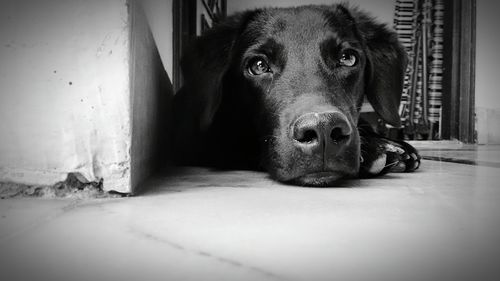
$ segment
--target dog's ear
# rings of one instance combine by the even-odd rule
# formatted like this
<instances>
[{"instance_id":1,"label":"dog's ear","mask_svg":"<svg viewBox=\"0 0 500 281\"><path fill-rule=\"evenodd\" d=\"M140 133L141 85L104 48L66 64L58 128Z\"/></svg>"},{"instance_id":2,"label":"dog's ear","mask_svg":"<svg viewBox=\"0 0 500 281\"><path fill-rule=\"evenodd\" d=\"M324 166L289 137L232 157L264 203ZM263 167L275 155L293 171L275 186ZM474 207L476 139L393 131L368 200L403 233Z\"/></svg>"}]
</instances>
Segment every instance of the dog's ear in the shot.
<instances>
[{"instance_id":1,"label":"dog's ear","mask_svg":"<svg viewBox=\"0 0 500 281\"><path fill-rule=\"evenodd\" d=\"M235 44L254 12L243 12L227 18L194 40L187 49L181 63L184 81L184 85L182 90L179 94L186 95L178 100L185 100L189 105L187 109L190 115L195 118L194 122L195 130L204 131L209 127L220 105L222 97L222 83L224 75L230 66L234 55L234 50Z\"/></svg>"},{"instance_id":2,"label":"dog's ear","mask_svg":"<svg viewBox=\"0 0 500 281\"><path fill-rule=\"evenodd\" d=\"M253 12L244 12L227 18L190 43L184 53L181 64L184 82L182 87L174 97L173 114L173 155L177 162L187 164L197 163L199 154L203 152L202 146L204 134L210 127L222 100L222 83L225 75L235 55L235 45L246 26L251 20Z\"/></svg>"},{"instance_id":3,"label":"dog's ear","mask_svg":"<svg viewBox=\"0 0 500 281\"><path fill-rule=\"evenodd\" d=\"M398 112L403 88L404 79L407 63L407 55L395 32L387 28L385 24L381 24L377 22L369 15L357 9L352 9L352 13L360 36L364 39L367 47L367 72L366 94L369 101L377 113L388 123L397 127L401 126L400 116Z\"/></svg>"}]
</instances>

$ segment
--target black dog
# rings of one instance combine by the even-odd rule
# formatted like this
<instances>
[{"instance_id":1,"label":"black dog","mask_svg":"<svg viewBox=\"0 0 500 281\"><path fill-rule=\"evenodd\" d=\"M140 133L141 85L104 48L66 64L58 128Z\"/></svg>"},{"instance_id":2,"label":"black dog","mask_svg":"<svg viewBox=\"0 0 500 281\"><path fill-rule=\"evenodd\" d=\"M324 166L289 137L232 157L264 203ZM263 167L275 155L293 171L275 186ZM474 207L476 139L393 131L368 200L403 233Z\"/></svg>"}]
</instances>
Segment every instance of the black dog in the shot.
<instances>
[{"instance_id":1,"label":"black dog","mask_svg":"<svg viewBox=\"0 0 500 281\"><path fill-rule=\"evenodd\" d=\"M380 116L390 125L401 126L398 112L406 63L406 55L395 34L359 10L341 5L252 10L232 16L195 40L182 62L185 84L174 100L176 158L184 164L209 165L224 168L265 169L277 180L301 185L326 186L341 178L384 174L396 166L410 172L418 168L420 161L417 151L407 143L394 141L381 137L358 119L365 96Z\"/></svg>"}]
</instances>

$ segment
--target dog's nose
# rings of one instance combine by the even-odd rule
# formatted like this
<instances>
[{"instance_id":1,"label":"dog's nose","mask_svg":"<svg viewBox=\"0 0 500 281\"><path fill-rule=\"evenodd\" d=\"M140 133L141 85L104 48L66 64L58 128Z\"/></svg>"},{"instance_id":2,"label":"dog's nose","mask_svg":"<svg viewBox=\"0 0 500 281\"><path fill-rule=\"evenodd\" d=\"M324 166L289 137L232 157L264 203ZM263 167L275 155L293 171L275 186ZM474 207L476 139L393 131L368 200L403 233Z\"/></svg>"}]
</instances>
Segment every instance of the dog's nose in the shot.
<instances>
[{"instance_id":1,"label":"dog's nose","mask_svg":"<svg viewBox=\"0 0 500 281\"><path fill-rule=\"evenodd\" d=\"M326 153L332 154L336 154L341 150L342 146L350 140L352 132L352 127L347 118L343 113L335 111L327 111L329 112L313 113L308 113L301 116L292 124L292 137L295 142L295 145L299 147L306 153L314 153L318 150L322 150Z\"/></svg>"}]
</instances>

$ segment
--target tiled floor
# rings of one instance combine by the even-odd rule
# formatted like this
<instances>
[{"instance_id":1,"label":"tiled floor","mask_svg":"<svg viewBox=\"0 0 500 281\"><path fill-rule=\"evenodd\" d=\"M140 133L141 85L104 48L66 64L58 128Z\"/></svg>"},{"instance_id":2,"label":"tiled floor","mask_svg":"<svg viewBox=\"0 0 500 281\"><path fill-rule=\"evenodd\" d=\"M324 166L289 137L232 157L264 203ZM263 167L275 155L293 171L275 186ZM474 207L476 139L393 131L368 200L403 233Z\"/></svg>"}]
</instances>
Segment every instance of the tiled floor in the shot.
<instances>
[{"instance_id":1,"label":"tiled floor","mask_svg":"<svg viewBox=\"0 0 500 281\"><path fill-rule=\"evenodd\" d=\"M265 174L253 172L216 172L203 169L180 171L174 176L161 176L149 182L149 191L138 197L126 198L83 200L9 199L0 201L0 275L2 280L259 280L399 280L500 280L500 166L500 147L461 147L457 153L444 148L437 151L422 147L422 154L428 158L448 160L455 157L470 161L465 164L425 160L420 170L411 174L392 174L382 178L352 181L339 188L304 188L282 185L268 179Z\"/></svg>"},{"instance_id":2,"label":"tiled floor","mask_svg":"<svg viewBox=\"0 0 500 281\"><path fill-rule=\"evenodd\" d=\"M421 145L420 150L421 154L427 159L432 160L452 162L485 166L500 168L500 145L489 145L491 146L482 145L478 146L474 145L462 145L458 147L455 147L447 145L442 146L437 150L435 146L430 148L429 145Z\"/></svg>"}]
</instances>

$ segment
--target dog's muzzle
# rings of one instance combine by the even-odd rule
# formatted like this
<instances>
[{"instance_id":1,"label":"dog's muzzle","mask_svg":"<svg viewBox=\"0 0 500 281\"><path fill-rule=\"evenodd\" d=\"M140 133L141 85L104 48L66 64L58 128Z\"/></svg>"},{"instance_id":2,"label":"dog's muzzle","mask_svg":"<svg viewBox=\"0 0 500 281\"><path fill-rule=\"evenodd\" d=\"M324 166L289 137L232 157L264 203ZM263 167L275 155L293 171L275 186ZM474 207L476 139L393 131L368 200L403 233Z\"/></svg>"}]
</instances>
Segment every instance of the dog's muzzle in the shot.
<instances>
[{"instance_id":1,"label":"dog's muzzle","mask_svg":"<svg viewBox=\"0 0 500 281\"><path fill-rule=\"evenodd\" d=\"M290 130L290 140L298 153L302 154L301 158L310 164L301 165L299 177L294 179L295 182L304 185L322 186L328 185L337 180L353 173L353 169L357 169L358 161L352 161L353 158L358 158L358 150L354 147L357 139L353 126L344 113L333 110L331 111L315 112L307 113L298 117L291 125Z\"/></svg>"},{"instance_id":2,"label":"dog's muzzle","mask_svg":"<svg viewBox=\"0 0 500 281\"><path fill-rule=\"evenodd\" d=\"M332 157L340 153L345 145L350 141L353 129L346 117L343 113L335 111L327 111L329 112L313 113L308 113L301 116L292 124L291 132L293 141L295 146L308 155L319 153L322 153L323 155Z\"/></svg>"}]
</instances>

